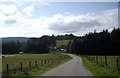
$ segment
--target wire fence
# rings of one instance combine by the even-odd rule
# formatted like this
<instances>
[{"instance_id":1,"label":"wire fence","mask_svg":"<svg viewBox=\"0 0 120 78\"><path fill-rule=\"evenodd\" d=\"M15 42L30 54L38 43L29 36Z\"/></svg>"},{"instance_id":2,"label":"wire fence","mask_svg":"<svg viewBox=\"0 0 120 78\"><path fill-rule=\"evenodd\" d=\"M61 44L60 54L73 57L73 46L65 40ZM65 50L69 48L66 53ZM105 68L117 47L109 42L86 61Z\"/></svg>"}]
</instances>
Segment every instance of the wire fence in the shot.
<instances>
[{"instance_id":1,"label":"wire fence","mask_svg":"<svg viewBox=\"0 0 120 78\"><path fill-rule=\"evenodd\" d=\"M101 66L110 68L111 69L116 71L116 69L119 73L120 71L120 56L83 56L85 57L90 61L93 63L97 64Z\"/></svg>"},{"instance_id":2,"label":"wire fence","mask_svg":"<svg viewBox=\"0 0 120 78\"><path fill-rule=\"evenodd\" d=\"M13 76L18 73L21 73L26 72L38 67L40 68L44 66L48 66L52 64L56 64L61 63L62 60L65 59L69 58L70 57L66 55L65 57L53 58L41 60L37 61L39 60L32 62L34 61L29 61L25 63L27 63L27 67L25 66L24 66L23 62L21 62L19 63L19 67L13 67L15 68L11 67L13 65L7 64L6 65L6 70L4 71L2 71L2 76L8 76L6 77Z\"/></svg>"}]
</instances>

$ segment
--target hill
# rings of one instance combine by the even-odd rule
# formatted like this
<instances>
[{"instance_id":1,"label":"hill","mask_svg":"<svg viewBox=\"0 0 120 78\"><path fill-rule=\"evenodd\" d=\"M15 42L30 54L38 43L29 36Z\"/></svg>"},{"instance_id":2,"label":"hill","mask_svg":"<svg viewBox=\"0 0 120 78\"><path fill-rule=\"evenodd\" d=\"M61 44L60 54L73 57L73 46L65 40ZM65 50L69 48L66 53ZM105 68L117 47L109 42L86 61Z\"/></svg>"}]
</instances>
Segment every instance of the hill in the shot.
<instances>
[{"instance_id":1,"label":"hill","mask_svg":"<svg viewBox=\"0 0 120 78\"><path fill-rule=\"evenodd\" d=\"M17 41L21 42L25 42L29 39L25 37L5 37L7 38L2 38L2 42L17 42Z\"/></svg>"}]
</instances>

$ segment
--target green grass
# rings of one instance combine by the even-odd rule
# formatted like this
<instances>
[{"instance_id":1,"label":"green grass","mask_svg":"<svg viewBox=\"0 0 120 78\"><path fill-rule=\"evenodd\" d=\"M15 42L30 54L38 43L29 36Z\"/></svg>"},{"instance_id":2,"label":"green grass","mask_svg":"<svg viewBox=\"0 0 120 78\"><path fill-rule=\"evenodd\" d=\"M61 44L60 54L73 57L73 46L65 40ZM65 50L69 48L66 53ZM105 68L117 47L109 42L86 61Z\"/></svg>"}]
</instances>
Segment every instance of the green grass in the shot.
<instances>
[{"instance_id":1,"label":"green grass","mask_svg":"<svg viewBox=\"0 0 120 78\"><path fill-rule=\"evenodd\" d=\"M45 71L52 67L53 66L54 68L54 65L58 65L55 61L53 64L47 65L47 67L44 65L42 68L41 64L41 60L50 59L56 59L65 58L60 60L62 61L66 59L70 59L71 58L66 58L67 56L63 54L59 53L52 53L54 54L50 53L48 54L25 54L17 55L6 57L2 59L2 71L5 72L6 70L6 64L9 64L10 70L14 69L15 68L20 68L20 62L24 63L23 64L24 69L25 68L29 68L29 61L31 61L33 67L34 65L35 67L35 61L38 61L38 66L40 66L40 67L32 69L32 71L36 71L35 70L40 68L39 74L40 73L41 73ZM31 75L30 72L29 74ZM43 71L42 70L43 68Z\"/></svg>"},{"instance_id":2,"label":"green grass","mask_svg":"<svg viewBox=\"0 0 120 78\"><path fill-rule=\"evenodd\" d=\"M95 76L97 77L98 76L110 76L114 77L115 75L115 78L116 78L116 75L117 77L119 73L116 68L115 61L116 56L107 56L108 64L108 66L107 67L99 65L88 60L86 57L82 56L83 63L86 68ZM102 57L100 58L104 58L104 56L98 56L98 61L99 60L101 60L99 58ZM94 57L93 55L92 57ZM99 64L99 61L98 62Z\"/></svg>"},{"instance_id":3,"label":"green grass","mask_svg":"<svg viewBox=\"0 0 120 78\"><path fill-rule=\"evenodd\" d=\"M56 43L57 48L58 47L62 45L68 45L70 40L57 40ZM71 39L71 41L72 41L72 40Z\"/></svg>"},{"instance_id":4,"label":"green grass","mask_svg":"<svg viewBox=\"0 0 120 78\"><path fill-rule=\"evenodd\" d=\"M107 60L107 67L111 68L109 69L117 70L116 64L117 62L116 63L117 56L106 56ZM105 66L105 56L97 56L98 58L98 64L101 65ZM89 56L95 58L96 61L96 56ZM119 62L119 64L120 64L120 63Z\"/></svg>"}]
</instances>

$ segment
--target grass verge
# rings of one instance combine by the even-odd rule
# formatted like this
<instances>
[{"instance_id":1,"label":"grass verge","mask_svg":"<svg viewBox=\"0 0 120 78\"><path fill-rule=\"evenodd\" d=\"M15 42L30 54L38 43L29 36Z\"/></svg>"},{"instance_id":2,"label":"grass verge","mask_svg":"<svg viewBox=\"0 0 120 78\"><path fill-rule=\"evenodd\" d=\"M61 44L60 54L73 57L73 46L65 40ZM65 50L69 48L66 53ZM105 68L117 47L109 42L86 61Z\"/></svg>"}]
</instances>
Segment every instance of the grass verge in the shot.
<instances>
[{"instance_id":1,"label":"grass verge","mask_svg":"<svg viewBox=\"0 0 120 78\"><path fill-rule=\"evenodd\" d=\"M82 60L84 61L82 61L84 65L93 75L94 76L96 77L94 78L100 78L102 76L106 77L110 78L108 77L116 78L120 78L118 75L119 75L119 73L116 69L116 71L111 69L108 67L104 67L91 62L88 60L86 59L88 58L82 57Z\"/></svg>"}]
</instances>

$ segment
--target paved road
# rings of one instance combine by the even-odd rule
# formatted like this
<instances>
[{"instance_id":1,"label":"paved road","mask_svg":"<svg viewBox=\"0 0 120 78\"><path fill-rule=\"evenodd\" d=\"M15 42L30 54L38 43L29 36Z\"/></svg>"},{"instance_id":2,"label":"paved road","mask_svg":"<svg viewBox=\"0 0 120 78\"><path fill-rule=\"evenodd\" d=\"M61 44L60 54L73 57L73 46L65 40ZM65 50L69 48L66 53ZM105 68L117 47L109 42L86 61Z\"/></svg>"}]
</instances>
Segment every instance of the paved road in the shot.
<instances>
[{"instance_id":1,"label":"paved road","mask_svg":"<svg viewBox=\"0 0 120 78\"><path fill-rule=\"evenodd\" d=\"M73 59L69 61L62 65L58 66L58 67L51 70L41 75L42 76L92 76L92 74L87 70L86 70L82 64L82 62L81 58L77 56L72 54L67 54L73 58Z\"/></svg>"},{"instance_id":2,"label":"paved road","mask_svg":"<svg viewBox=\"0 0 120 78\"><path fill-rule=\"evenodd\" d=\"M0 72L0 78L2 77L2 74Z\"/></svg>"}]
</instances>

